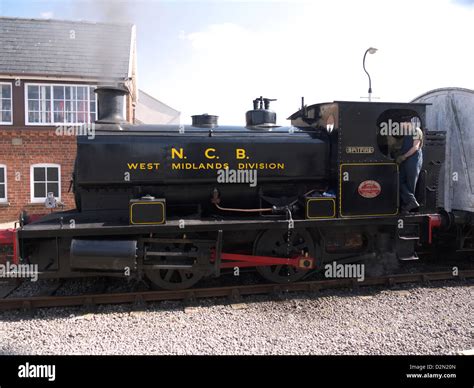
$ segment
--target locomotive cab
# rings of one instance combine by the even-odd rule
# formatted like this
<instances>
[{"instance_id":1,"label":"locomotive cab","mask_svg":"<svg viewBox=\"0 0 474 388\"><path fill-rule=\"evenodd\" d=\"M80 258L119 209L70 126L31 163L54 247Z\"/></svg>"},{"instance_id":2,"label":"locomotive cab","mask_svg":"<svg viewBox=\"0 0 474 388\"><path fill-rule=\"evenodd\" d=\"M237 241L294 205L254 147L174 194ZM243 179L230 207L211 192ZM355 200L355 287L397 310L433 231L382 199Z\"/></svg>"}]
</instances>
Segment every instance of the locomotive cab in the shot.
<instances>
[{"instance_id":1,"label":"locomotive cab","mask_svg":"<svg viewBox=\"0 0 474 388\"><path fill-rule=\"evenodd\" d=\"M399 171L393 153L396 148L396 139L404 136L400 129L401 119L405 120L409 116L414 126L424 127L426 103L392 103L335 101L331 103L317 104L305 107L288 118L294 126L325 129L331 136L331 170L334 174L338 205L337 210L338 217L390 216L398 214L399 202ZM436 207L436 201L432 194L437 191L437 178L427 181L427 177L438 177L440 165L444 162L444 155L440 148L433 149L433 144L438 144L440 140L434 133L428 133L426 137L424 162L417 189L422 211L433 211Z\"/></svg>"}]
</instances>

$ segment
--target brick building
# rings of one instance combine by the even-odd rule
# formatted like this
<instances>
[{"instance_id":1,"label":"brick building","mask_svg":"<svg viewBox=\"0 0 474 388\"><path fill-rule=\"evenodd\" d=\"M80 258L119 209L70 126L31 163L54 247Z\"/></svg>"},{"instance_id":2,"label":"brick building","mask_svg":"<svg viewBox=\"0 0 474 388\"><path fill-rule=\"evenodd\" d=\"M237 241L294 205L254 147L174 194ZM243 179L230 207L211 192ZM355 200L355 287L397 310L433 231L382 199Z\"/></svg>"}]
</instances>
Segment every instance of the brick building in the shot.
<instances>
[{"instance_id":1,"label":"brick building","mask_svg":"<svg viewBox=\"0 0 474 388\"><path fill-rule=\"evenodd\" d=\"M53 192L56 198L67 208L74 207L73 195L69 191L70 182L76 150L76 140L74 135L82 124L95 122L97 108L94 87L99 84L125 83L131 92L124 103L127 121L133 122L137 96L136 81L136 50L135 27L130 24L115 24L33 19L0 18L0 223L17 219L20 212L25 209L28 213L45 213L44 201L48 192Z\"/></svg>"}]
</instances>

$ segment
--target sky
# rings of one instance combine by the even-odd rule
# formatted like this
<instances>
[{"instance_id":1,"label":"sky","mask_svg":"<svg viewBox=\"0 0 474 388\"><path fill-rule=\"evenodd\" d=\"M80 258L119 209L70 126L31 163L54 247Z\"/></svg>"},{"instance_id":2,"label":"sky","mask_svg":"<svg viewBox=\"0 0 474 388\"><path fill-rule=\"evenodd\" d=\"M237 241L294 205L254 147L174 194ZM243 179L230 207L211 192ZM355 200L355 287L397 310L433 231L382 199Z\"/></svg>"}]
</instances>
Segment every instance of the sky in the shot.
<instances>
[{"instance_id":1,"label":"sky","mask_svg":"<svg viewBox=\"0 0 474 388\"><path fill-rule=\"evenodd\" d=\"M138 87L182 113L181 123L190 123L190 115L205 113L219 115L219 124L240 125L245 124L245 111L251 109L253 99L260 96L278 99L271 106L277 113L277 122L282 125L290 124L286 118L299 109L303 95L307 104L338 100L363 101L367 96L368 78L362 67L362 59L367 48L374 47L379 51L366 57L366 67L371 76L374 101L396 101L407 102L432 89L443 87L461 87L474 89L474 0L411 0L251 1L169 1L147 0L130 1L110 0L99 1L77 0L0 0L0 16L100 21L123 21L135 24L137 29Z\"/></svg>"}]
</instances>

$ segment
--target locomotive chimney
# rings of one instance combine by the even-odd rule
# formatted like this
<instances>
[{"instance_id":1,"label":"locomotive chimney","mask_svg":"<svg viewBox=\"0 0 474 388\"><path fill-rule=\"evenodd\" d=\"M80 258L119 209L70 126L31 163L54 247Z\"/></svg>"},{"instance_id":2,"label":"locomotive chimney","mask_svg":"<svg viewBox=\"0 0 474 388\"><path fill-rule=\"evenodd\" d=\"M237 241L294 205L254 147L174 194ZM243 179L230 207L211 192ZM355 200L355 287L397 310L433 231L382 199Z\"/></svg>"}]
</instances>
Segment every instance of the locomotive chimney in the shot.
<instances>
[{"instance_id":1,"label":"locomotive chimney","mask_svg":"<svg viewBox=\"0 0 474 388\"><path fill-rule=\"evenodd\" d=\"M100 86L95 89L95 93L97 94L98 108L98 113L96 122L101 124L110 123L120 124L127 122L123 116L124 108L124 96L129 93L125 88L114 86Z\"/></svg>"},{"instance_id":2,"label":"locomotive chimney","mask_svg":"<svg viewBox=\"0 0 474 388\"><path fill-rule=\"evenodd\" d=\"M257 126L264 127L276 127L276 113L270 110L270 101L277 101L274 99L264 98L261 96L253 101L253 110L246 111L246 126L249 127Z\"/></svg>"}]
</instances>

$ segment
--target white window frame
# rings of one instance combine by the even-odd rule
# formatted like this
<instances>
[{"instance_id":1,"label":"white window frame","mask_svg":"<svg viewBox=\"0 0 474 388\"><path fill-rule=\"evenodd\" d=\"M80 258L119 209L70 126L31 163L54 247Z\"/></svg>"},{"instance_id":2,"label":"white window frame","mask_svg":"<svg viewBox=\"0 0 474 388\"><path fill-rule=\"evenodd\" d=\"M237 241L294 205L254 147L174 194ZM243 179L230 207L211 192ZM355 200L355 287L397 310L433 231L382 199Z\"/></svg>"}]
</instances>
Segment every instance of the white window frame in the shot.
<instances>
[{"instance_id":1,"label":"white window frame","mask_svg":"<svg viewBox=\"0 0 474 388\"><path fill-rule=\"evenodd\" d=\"M49 163L37 163L39 164L34 164L30 166L30 199L31 203L44 203L47 197L34 197L34 168L58 168L58 197L55 198L59 201L61 201L61 167L59 164ZM46 189L46 196L47 194L47 187Z\"/></svg>"},{"instance_id":2,"label":"white window frame","mask_svg":"<svg viewBox=\"0 0 474 388\"><path fill-rule=\"evenodd\" d=\"M3 198L0 197L0 202L1 204L8 203L8 191L7 172L7 166L4 164L0 164L0 169L3 169L4 171L4 183L0 183L5 185L5 197Z\"/></svg>"},{"instance_id":3,"label":"white window frame","mask_svg":"<svg viewBox=\"0 0 474 388\"><path fill-rule=\"evenodd\" d=\"M94 89L98 86L97 85L83 84L79 84L43 83L24 83L24 96L25 112L24 110L25 125L32 126L61 126L59 125L68 126L80 126L86 124L90 124L90 122L84 123L76 123L58 122L54 122L54 108L53 87L58 86L65 86L69 87L73 86L80 87L86 87ZM28 86L46 86L50 87L50 102L51 122L43 123L29 122L28 112L29 114L28 105ZM95 99L95 114L97 120L98 114L98 107L97 96ZM88 109L90 109L90 89L87 95L87 99ZM89 113L89 121L90 119L90 111Z\"/></svg>"},{"instance_id":4,"label":"white window frame","mask_svg":"<svg viewBox=\"0 0 474 388\"><path fill-rule=\"evenodd\" d=\"M11 119L9 122L3 121L1 121L1 115L0 118L0 125L13 125L13 90L12 83L6 82L0 82L0 86L5 85L9 85L10 87L10 115Z\"/></svg>"}]
</instances>

